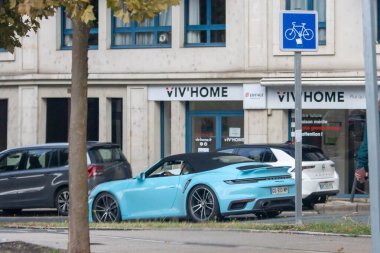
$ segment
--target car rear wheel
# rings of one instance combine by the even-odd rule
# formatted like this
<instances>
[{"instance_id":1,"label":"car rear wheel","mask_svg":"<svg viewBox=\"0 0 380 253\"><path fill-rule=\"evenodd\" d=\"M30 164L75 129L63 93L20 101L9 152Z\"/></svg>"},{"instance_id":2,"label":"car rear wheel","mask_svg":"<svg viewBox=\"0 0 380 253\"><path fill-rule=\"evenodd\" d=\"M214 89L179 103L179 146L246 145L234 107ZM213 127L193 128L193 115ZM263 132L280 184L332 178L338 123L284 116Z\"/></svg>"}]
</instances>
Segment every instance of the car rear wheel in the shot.
<instances>
[{"instance_id":1,"label":"car rear wheel","mask_svg":"<svg viewBox=\"0 0 380 253\"><path fill-rule=\"evenodd\" d=\"M55 205L57 209L58 213L58 215L67 216L69 212L69 192L68 188L63 188L57 192L55 199Z\"/></svg>"},{"instance_id":2,"label":"car rear wheel","mask_svg":"<svg viewBox=\"0 0 380 253\"><path fill-rule=\"evenodd\" d=\"M191 190L188 196L187 203L187 208L188 214L193 221L198 222L202 222L211 220L220 216L219 204L217 198L215 194L208 186L202 185L198 185Z\"/></svg>"},{"instance_id":3,"label":"car rear wheel","mask_svg":"<svg viewBox=\"0 0 380 253\"><path fill-rule=\"evenodd\" d=\"M108 193L102 193L96 197L93 203L92 210L92 215L93 221L98 222L118 222L121 220L120 209L117 201L114 196Z\"/></svg>"}]
</instances>

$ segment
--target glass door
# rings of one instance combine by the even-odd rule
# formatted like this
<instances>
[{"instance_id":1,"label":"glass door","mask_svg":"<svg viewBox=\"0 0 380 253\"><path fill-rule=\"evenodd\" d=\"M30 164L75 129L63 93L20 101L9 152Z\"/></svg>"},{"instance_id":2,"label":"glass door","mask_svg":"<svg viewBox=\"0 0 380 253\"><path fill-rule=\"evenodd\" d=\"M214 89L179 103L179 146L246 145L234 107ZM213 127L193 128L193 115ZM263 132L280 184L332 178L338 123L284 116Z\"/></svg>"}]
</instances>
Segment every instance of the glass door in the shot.
<instances>
[{"instance_id":1,"label":"glass door","mask_svg":"<svg viewBox=\"0 0 380 253\"><path fill-rule=\"evenodd\" d=\"M191 152L208 152L216 150L216 116L192 116L191 119Z\"/></svg>"},{"instance_id":2,"label":"glass door","mask_svg":"<svg viewBox=\"0 0 380 253\"><path fill-rule=\"evenodd\" d=\"M216 112L210 113L204 114L196 115L190 115L190 124L188 130L188 139L190 146L188 144L187 152L212 152L219 148L231 146L244 143L244 118L242 114L230 114L222 112Z\"/></svg>"}]
</instances>

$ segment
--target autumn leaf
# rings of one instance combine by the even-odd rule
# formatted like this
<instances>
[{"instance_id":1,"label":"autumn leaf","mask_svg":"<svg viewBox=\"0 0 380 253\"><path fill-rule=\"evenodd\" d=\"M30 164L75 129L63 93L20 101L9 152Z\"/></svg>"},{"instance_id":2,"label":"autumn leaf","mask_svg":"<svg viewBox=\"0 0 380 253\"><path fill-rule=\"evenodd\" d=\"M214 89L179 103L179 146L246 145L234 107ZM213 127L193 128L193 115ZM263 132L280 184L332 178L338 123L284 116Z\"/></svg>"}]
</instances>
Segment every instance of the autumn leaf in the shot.
<instances>
[{"instance_id":1,"label":"autumn leaf","mask_svg":"<svg viewBox=\"0 0 380 253\"><path fill-rule=\"evenodd\" d=\"M84 12L83 13L81 17L81 21L82 21L87 24L91 21L96 20L96 18L93 11L93 7L92 5L88 5Z\"/></svg>"}]
</instances>

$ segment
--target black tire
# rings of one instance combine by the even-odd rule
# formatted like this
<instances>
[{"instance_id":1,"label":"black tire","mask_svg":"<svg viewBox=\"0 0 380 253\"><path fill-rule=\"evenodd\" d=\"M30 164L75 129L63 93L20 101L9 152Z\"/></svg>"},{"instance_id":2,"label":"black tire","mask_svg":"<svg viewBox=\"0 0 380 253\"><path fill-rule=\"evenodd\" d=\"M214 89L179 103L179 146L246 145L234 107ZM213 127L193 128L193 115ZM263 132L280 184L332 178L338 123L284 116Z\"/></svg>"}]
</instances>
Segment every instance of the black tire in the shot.
<instances>
[{"instance_id":1,"label":"black tire","mask_svg":"<svg viewBox=\"0 0 380 253\"><path fill-rule=\"evenodd\" d=\"M259 219L274 218L281 214L283 212L281 211L263 211L261 212L256 212L254 213L257 218Z\"/></svg>"},{"instance_id":2,"label":"black tire","mask_svg":"<svg viewBox=\"0 0 380 253\"><path fill-rule=\"evenodd\" d=\"M56 193L55 200L55 207L57 208L58 214L59 215L63 216L67 216L69 212L69 191L67 187L61 189Z\"/></svg>"},{"instance_id":3,"label":"black tire","mask_svg":"<svg viewBox=\"0 0 380 253\"><path fill-rule=\"evenodd\" d=\"M326 203L327 199L327 197L325 194L324 196L320 196L316 199L316 203Z\"/></svg>"},{"instance_id":4,"label":"black tire","mask_svg":"<svg viewBox=\"0 0 380 253\"><path fill-rule=\"evenodd\" d=\"M4 209L2 210L5 215L17 215L21 213L22 209Z\"/></svg>"},{"instance_id":5,"label":"black tire","mask_svg":"<svg viewBox=\"0 0 380 253\"><path fill-rule=\"evenodd\" d=\"M314 209L315 201L314 199L310 200L303 200L303 208L308 209Z\"/></svg>"},{"instance_id":6,"label":"black tire","mask_svg":"<svg viewBox=\"0 0 380 253\"><path fill-rule=\"evenodd\" d=\"M121 217L119 205L116 199L112 194L106 193L100 193L95 199L92 206L92 218L94 222L119 222L121 221Z\"/></svg>"},{"instance_id":7,"label":"black tire","mask_svg":"<svg viewBox=\"0 0 380 253\"><path fill-rule=\"evenodd\" d=\"M197 185L190 191L187 200L187 212L189 217L195 222L203 222L221 218L220 217L220 213L219 204L217 198L215 194L208 186L204 185Z\"/></svg>"}]
</instances>

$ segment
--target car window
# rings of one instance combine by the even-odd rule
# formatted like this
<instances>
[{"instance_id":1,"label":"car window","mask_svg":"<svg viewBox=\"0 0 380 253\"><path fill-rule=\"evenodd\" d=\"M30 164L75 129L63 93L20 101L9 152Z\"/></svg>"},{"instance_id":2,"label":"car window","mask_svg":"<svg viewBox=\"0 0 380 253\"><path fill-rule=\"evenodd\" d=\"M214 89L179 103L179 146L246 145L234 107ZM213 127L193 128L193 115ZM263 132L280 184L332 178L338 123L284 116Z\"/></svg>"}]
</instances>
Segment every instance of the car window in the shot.
<instances>
[{"instance_id":1,"label":"car window","mask_svg":"<svg viewBox=\"0 0 380 253\"><path fill-rule=\"evenodd\" d=\"M321 149L312 147L303 147L302 150L302 161L325 161L330 159L325 155ZM291 150L284 150L284 152L288 153L291 157L295 158L295 150L293 149Z\"/></svg>"},{"instance_id":2,"label":"car window","mask_svg":"<svg viewBox=\"0 0 380 253\"><path fill-rule=\"evenodd\" d=\"M222 164L220 165L222 166L228 165L230 164L241 163L248 162L252 162L252 160L242 156L236 155L227 155L225 156L221 156L213 157L212 160L217 161Z\"/></svg>"},{"instance_id":3,"label":"car window","mask_svg":"<svg viewBox=\"0 0 380 253\"><path fill-rule=\"evenodd\" d=\"M238 152L239 155L247 157L257 162L263 162L266 151L266 148L240 148Z\"/></svg>"},{"instance_id":4,"label":"car window","mask_svg":"<svg viewBox=\"0 0 380 253\"><path fill-rule=\"evenodd\" d=\"M0 159L0 172L11 171L18 170L20 166L23 154L23 152L12 152L14 153L7 154L1 158Z\"/></svg>"},{"instance_id":5,"label":"car window","mask_svg":"<svg viewBox=\"0 0 380 253\"><path fill-rule=\"evenodd\" d=\"M301 160L306 161L325 161L330 159L328 157L324 155L323 151L317 148L303 148L302 151L302 155L303 159Z\"/></svg>"},{"instance_id":6,"label":"car window","mask_svg":"<svg viewBox=\"0 0 380 253\"><path fill-rule=\"evenodd\" d=\"M168 161L162 164L156 168L151 171L148 171L146 175L147 178L160 177L172 176L176 176L180 175L184 165L184 161L179 160L175 160L173 161Z\"/></svg>"},{"instance_id":7,"label":"car window","mask_svg":"<svg viewBox=\"0 0 380 253\"><path fill-rule=\"evenodd\" d=\"M185 175L194 173L195 172L191 165L185 162L183 162L181 166L181 175Z\"/></svg>"},{"instance_id":8,"label":"car window","mask_svg":"<svg viewBox=\"0 0 380 253\"><path fill-rule=\"evenodd\" d=\"M126 161L126 160L120 149L117 147L97 147L95 148L90 148L89 153L90 159L92 163L104 163L116 161Z\"/></svg>"},{"instance_id":9,"label":"car window","mask_svg":"<svg viewBox=\"0 0 380 253\"><path fill-rule=\"evenodd\" d=\"M34 169L49 168L50 166L50 162L52 158L55 151L56 150L46 149L35 149L37 150L32 150L28 151L26 160L26 164L25 169L29 170L30 169Z\"/></svg>"},{"instance_id":10,"label":"car window","mask_svg":"<svg viewBox=\"0 0 380 253\"><path fill-rule=\"evenodd\" d=\"M222 150L217 151L219 152L226 153L234 153L234 149L226 149Z\"/></svg>"},{"instance_id":11,"label":"car window","mask_svg":"<svg viewBox=\"0 0 380 253\"><path fill-rule=\"evenodd\" d=\"M67 148L65 149L59 149L58 152L58 165L61 166L67 166L68 164L69 152Z\"/></svg>"}]
</instances>

